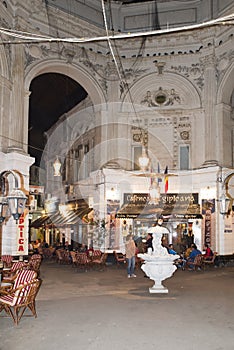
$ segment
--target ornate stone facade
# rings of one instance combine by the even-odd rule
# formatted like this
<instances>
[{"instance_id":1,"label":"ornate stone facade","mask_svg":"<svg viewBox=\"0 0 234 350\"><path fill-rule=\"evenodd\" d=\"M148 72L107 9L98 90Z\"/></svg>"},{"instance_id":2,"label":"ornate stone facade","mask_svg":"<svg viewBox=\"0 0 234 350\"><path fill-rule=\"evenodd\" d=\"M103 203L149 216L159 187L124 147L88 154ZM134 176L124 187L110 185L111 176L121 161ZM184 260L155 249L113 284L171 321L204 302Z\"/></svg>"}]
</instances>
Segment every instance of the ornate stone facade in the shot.
<instances>
[{"instance_id":1,"label":"ornate stone facade","mask_svg":"<svg viewBox=\"0 0 234 350\"><path fill-rule=\"evenodd\" d=\"M28 120L30 91L30 84L35 77L48 72L60 73L71 77L84 87L88 94L92 117L87 129L82 125L84 132L99 130L93 149L96 153L90 171L94 171L113 160L118 161L123 169L132 170L134 147L141 144L133 130L142 129L147 137L147 147L155 166L159 162L163 168L168 165L171 170L181 170L181 147L188 147L189 153L188 169L217 164L228 167L233 167L233 144L234 124L233 115L234 65L233 42L233 24L170 33L154 34L115 40L111 39L112 51L105 38L106 34L100 4L95 0L76 1L76 6L73 10L64 7L64 1L50 0L45 3L39 0L30 1L26 0L20 5L13 0L8 0L7 5L0 3L1 23L0 71L0 97L1 101L0 120L1 137L0 142L0 153L6 155L13 151L25 157L25 167L22 171L26 177L29 172L29 165L33 161L28 154ZM158 5L159 22L162 28L205 21L233 11L233 1L225 1L225 5L220 4L215 6L213 14L204 3L198 0L193 8L190 1L160 1ZM128 9L116 1L113 7L113 25L116 34L122 32L153 29L152 20L145 5L134 5ZM82 113L74 111L68 113L67 117L78 116L79 124L82 120ZM64 144L57 140L55 152L64 148ZM7 162L0 168L12 167L9 156ZM2 29L9 29L13 32L17 32L17 36ZM170 20L167 25L167 16Z\"/></svg>"}]
</instances>

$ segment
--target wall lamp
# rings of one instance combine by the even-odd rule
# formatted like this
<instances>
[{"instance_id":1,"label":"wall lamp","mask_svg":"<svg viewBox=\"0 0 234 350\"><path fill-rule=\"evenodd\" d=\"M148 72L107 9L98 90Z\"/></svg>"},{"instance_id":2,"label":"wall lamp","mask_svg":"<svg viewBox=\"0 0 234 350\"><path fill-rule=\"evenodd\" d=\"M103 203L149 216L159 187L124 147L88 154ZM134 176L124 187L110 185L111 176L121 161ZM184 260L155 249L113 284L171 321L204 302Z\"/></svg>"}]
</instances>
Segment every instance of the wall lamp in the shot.
<instances>
[{"instance_id":1,"label":"wall lamp","mask_svg":"<svg viewBox=\"0 0 234 350\"><path fill-rule=\"evenodd\" d=\"M27 198L25 194L19 189L18 179L16 175L13 171L7 170L8 171L3 171L0 175L0 187L1 191L0 202L0 223L3 223L5 219L9 216L9 212L12 215L16 222L17 223L20 217L24 212L25 207ZM8 194L8 189L9 185L7 179L9 175L13 175L12 176L14 180L14 187L12 191Z\"/></svg>"},{"instance_id":2,"label":"wall lamp","mask_svg":"<svg viewBox=\"0 0 234 350\"><path fill-rule=\"evenodd\" d=\"M230 202L230 198L227 197L224 192L223 192L219 199L217 199L217 201L219 204L219 208L220 214L225 215L228 213L229 209Z\"/></svg>"}]
</instances>

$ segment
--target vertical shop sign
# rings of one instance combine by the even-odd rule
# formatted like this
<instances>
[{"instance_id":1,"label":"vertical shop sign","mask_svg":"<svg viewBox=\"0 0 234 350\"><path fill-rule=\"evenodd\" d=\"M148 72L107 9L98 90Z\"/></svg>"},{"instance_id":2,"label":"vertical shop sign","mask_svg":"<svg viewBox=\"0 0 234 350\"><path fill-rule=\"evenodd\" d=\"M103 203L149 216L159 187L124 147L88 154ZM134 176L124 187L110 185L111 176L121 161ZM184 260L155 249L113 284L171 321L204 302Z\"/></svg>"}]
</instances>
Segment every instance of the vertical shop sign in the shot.
<instances>
[{"instance_id":1,"label":"vertical shop sign","mask_svg":"<svg viewBox=\"0 0 234 350\"><path fill-rule=\"evenodd\" d=\"M216 212L215 211L215 199L211 199L213 200L202 200L202 213L205 217L205 223L204 240L204 244L212 245L211 244L211 238L212 226L212 222L211 217L212 219L212 213Z\"/></svg>"},{"instance_id":2,"label":"vertical shop sign","mask_svg":"<svg viewBox=\"0 0 234 350\"><path fill-rule=\"evenodd\" d=\"M26 235L25 218L25 213L19 218L18 229L17 247L17 253L19 253L23 255L25 252Z\"/></svg>"},{"instance_id":3,"label":"vertical shop sign","mask_svg":"<svg viewBox=\"0 0 234 350\"><path fill-rule=\"evenodd\" d=\"M112 248L116 246L116 242L119 242L118 231L117 233L116 226L116 215L119 209L120 205L120 201L118 200L114 200L108 199L107 202L107 213L109 217L108 220L109 238L109 248Z\"/></svg>"}]
</instances>

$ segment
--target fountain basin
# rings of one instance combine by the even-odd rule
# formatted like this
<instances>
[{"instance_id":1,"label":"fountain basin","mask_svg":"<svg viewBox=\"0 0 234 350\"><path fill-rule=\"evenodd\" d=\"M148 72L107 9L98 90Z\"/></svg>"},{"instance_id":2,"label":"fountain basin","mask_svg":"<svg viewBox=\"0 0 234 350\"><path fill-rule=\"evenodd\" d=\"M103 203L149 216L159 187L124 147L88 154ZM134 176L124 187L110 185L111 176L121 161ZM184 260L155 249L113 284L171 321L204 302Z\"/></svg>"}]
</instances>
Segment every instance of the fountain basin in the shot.
<instances>
[{"instance_id":1,"label":"fountain basin","mask_svg":"<svg viewBox=\"0 0 234 350\"><path fill-rule=\"evenodd\" d=\"M174 260L178 259L180 255L172 255L168 254L164 256L157 256L152 254L148 254L146 253L144 254L138 254L138 258L139 257L144 260L144 262L141 267L141 268L150 279L154 281L154 283L153 287L149 288L149 292L152 293L168 293L168 289L162 284L162 281L172 276L173 274L177 269L176 265L174 264Z\"/></svg>"}]
</instances>

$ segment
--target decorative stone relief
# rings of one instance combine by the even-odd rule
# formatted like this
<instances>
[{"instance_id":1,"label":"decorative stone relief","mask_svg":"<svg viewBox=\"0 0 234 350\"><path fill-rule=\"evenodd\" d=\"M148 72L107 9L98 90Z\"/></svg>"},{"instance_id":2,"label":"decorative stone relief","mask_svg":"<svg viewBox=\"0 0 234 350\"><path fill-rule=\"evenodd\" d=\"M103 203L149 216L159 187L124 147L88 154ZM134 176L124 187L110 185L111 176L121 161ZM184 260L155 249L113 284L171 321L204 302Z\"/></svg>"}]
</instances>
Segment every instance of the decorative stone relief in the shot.
<instances>
[{"instance_id":1,"label":"decorative stone relief","mask_svg":"<svg viewBox=\"0 0 234 350\"><path fill-rule=\"evenodd\" d=\"M132 126L132 138L133 142L135 142L143 144L145 146L149 145L148 144L148 132L145 130L139 127Z\"/></svg>"},{"instance_id":2,"label":"decorative stone relief","mask_svg":"<svg viewBox=\"0 0 234 350\"><path fill-rule=\"evenodd\" d=\"M204 68L198 63L194 64L193 63L190 67L188 66L180 66L182 65L176 66L171 66L171 69L188 78L194 81L199 88L200 89L202 89L204 84L204 76L203 78Z\"/></svg>"},{"instance_id":3,"label":"decorative stone relief","mask_svg":"<svg viewBox=\"0 0 234 350\"><path fill-rule=\"evenodd\" d=\"M170 90L162 89L162 87L158 87L160 88L156 91L147 91L146 95L145 95L140 103L149 107L157 107L168 106L172 105L179 104L181 103L181 99L178 93L173 89Z\"/></svg>"},{"instance_id":4,"label":"decorative stone relief","mask_svg":"<svg viewBox=\"0 0 234 350\"><path fill-rule=\"evenodd\" d=\"M226 52L223 54L218 58L217 59L217 75L220 80L222 78L224 74L226 69L229 67L230 63L234 57L234 50L232 50L232 51L228 53Z\"/></svg>"},{"instance_id":5,"label":"decorative stone relief","mask_svg":"<svg viewBox=\"0 0 234 350\"><path fill-rule=\"evenodd\" d=\"M191 125L190 118L186 116L184 117L180 117L178 121L177 128L177 132L180 137L181 140L186 141L190 141L191 135Z\"/></svg>"},{"instance_id":6,"label":"decorative stone relief","mask_svg":"<svg viewBox=\"0 0 234 350\"><path fill-rule=\"evenodd\" d=\"M166 63L165 62L161 62L155 61L155 65L158 71L159 76L160 75L163 74L163 71Z\"/></svg>"},{"instance_id":7,"label":"decorative stone relief","mask_svg":"<svg viewBox=\"0 0 234 350\"><path fill-rule=\"evenodd\" d=\"M181 132L180 131L180 136L182 140L189 140L190 134L188 133L190 132L185 130Z\"/></svg>"}]
</instances>

